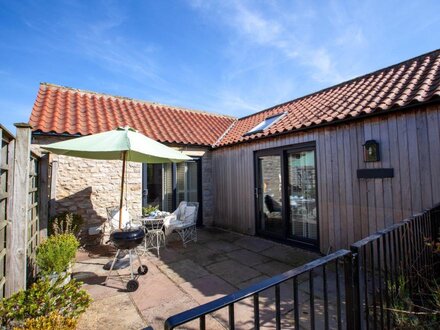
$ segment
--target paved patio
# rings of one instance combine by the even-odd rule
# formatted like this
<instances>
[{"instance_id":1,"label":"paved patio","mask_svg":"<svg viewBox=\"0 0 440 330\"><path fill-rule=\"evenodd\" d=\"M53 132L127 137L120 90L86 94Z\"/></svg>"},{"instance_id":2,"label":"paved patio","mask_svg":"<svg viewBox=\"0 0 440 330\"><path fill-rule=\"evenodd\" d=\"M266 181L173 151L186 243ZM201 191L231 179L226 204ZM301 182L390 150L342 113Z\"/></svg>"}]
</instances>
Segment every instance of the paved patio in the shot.
<instances>
[{"instance_id":1,"label":"paved patio","mask_svg":"<svg viewBox=\"0 0 440 330\"><path fill-rule=\"evenodd\" d=\"M79 324L79 329L139 329L150 326L154 329L163 329L164 321L170 316L196 306L210 301L318 258L318 254L287 246L263 239L238 234L213 228L206 228L198 231L198 243L189 243L186 249L182 247L181 241L175 240L169 242L167 247L160 250L160 259L152 252L142 258L150 272L139 278L140 286L136 292L131 293L125 292L125 285L118 276L111 279L108 286L102 285L107 274L103 267L111 258L114 252L109 247L79 252L74 269L74 277L84 280L84 288L90 293L94 300L93 304L81 318ZM262 328L273 328L274 317L274 290L269 290L260 296ZM236 328L251 328L253 317L252 300L248 299L236 305ZM283 319L286 328L292 325L292 286L290 281L281 287L281 306L283 314L288 314ZM207 329L224 329L227 324L227 310L223 309L207 317ZM308 320L308 292L307 277L300 280L301 319L304 323ZM318 287L315 307L320 310L319 285L320 281L315 281ZM187 329L195 329L199 325L196 321L183 327ZM128 274L128 269L119 272L123 277Z\"/></svg>"}]
</instances>

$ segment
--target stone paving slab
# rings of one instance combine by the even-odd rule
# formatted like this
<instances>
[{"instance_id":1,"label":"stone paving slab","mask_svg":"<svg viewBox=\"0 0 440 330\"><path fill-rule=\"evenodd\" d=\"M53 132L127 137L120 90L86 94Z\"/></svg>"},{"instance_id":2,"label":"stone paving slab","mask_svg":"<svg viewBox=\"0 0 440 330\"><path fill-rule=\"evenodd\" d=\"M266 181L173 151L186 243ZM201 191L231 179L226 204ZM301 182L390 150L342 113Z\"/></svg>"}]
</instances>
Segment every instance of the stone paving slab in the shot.
<instances>
[{"instance_id":1,"label":"stone paving slab","mask_svg":"<svg viewBox=\"0 0 440 330\"><path fill-rule=\"evenodd\" d=\"M253 266L271 261L270 260L269 258L248 250L246 249L239 249L241 250L237 250L227 253L227 255L226 256L237 261L238 262L244 265L251 266Z\"/></svg>"},{"instance_id":2,"label":"stone paving slab","mask_svg":"<svg viewBox=\"0 0 440 330\"><path fill-rule=\"evenodd\" d=\"M173 281L168 278L165 274L158 274L151 276L144 276L139 278L139 288L137 291L130 293L131 298L136 305L139 310L143 310L175 300L182 296L182 291L177 287Z\"/></svg>"},{"instance_id":3,"label":"stone paving slab","mask_svg":"<svg viewBox=\"0 0 440 330\"><path fill-rule=\"evenodd\" d=\"M180 288L189 295L199 304L203 304L222 297L228 294L230 294L237 290L236 288L225 281L218 276L214 275L209 275L193 281L180 284Z\"/></svg>"},{"instance_id":4,"label":"stone paving slab","mask_svg":"<svg viewBox=\"0 0 440 330\"><path fill-rule=\"evenodd\" d=\"M239 249L239 247L233 243L223 240L211 240L213 241L209 241L203 244L203 246L210 248L210 249L226 253L229 252Z\"/></svg>"},{"instance_id":5,"label":"stone paving slab","mask_svg":"<svg viewBox=\"0 0 440 330\"><path fill-rule=\"evenodd\" d=\"M234 260L227 260L213 264L206 267L208 271L219 276L231 284L235 285L249 279L254 278L261 275L259 271L244 265Z\"/></svg>"},{"instance_id":6,"label":"stone paving slab","mask_svg":"<svg viewBox=\"0 0 440 330\"><path fill-rule=\"evenodd\" d=\"M274 260L272 260L266 263L253 266L253 268L254 268L264 274L270 276L274 276L285 272L293 268L291 266L281 262Z\"/></svg>"},{"instance_id":7,"label":"stone paving slab","mask_svg":"<svg viewBox=\"0 0 440 330\"><path fill-rule=\"evenodd\" d=\"M277 244L261 252L261 254L268 257L290 265L292 267L297 267L302 265L316 258L316 254L307 251L291 248L293 247Z\"/></svg>"},{"instance_id":8,"label":"stone paving slab","mask_svg":"<svg viewBox=\"0 0 440 330\"><path fill-rule=\"evenodd\" d=\"M269 276L265 275L262 275L255 277L245 281L241 282L236 285L239 289L243 289L248 287L249 286L260 282L269 278L270 278Z\"/></svg>"},{"instance_id":9,"label":"stone paving slab","mask_svg":"<svg viewBox=\"0 0 440 330\"><path fill-rule=\"evenodd\" d=\"M74 269L75 275L85 282L83 286L95 298L92 306L81 318L79 329L141 329L149 325L154 329L162 329L166 318L201 304L206 303L293 268L292 264L302 261L306 262L319 256L301 250L262 239L224 231L220 229L205 228L199 231L199 241L190 243L184 248L180 240L170 240L165 248L161 249L159 258L155 253L146 253L142 258L142 263L148 265L149 271L146 275L137 277L139 281L139 289L132 293L126 292L125 281L129 279L129 269L119 270L106 286L101 285L108 273L101 268L112 258L111 249L103 248L106 254L102 257L89 251L79 254ZM260 307L261 329L275 329L275 291L272 289L260 294ZM246 329L253 328L253 299L249 298L235 305L236 329ZM283 315L282 328L290 328L293 321L289 317L293 305L292 298L293 294L292 281L281 285L281 307ZM224 329L228 327L228 309L225 308L206 317L207 329ZM307 307L308 302L307 283L299 287L300 301ZM180 328L185 329L199 329L198 321L194 321ZM305 325L308 317L306 308L301 312ZM316 288L317 295L322 291L317 281ZM127 312L123 318L119 312L113 312L122 310ZM307 276L303 276L298 283L306 282ZM136 273L138 265L136 261L134 268Z\"/></svg>"},{"instance_id":10,"label":"stone paving slab","mask_svg":"<svg viewBox=\"0 0 440 330\"><path fill-rule=\"evenodd\" d=\"M103 267L109 260L108 258L94 258L92 259L88 259L75 262L73 269L73 276L78 279L83 279L88 277L99 276L106 276L107 272ZM83 254L80 255L83 257Z\"/></svg>"},{"instance_id":11,"label":"stone paving slab","mask_svg":"<svg viewBox=\"0 0 440 330\"><path fill-rule=\"evenodd\" d=\"M87 290L91 296L95 301L98 300L111 297L119 294L123 294L126 290L125 284L121 280L117 278L112 278L108 280L108 285L104 285L104 282L107 276L100 276L98 277L88 278L83 280L84 284L83 283L83 288Z\"/></svg>"},{"instance_id":12,"label":"stone paving slab","mask_svg":"<svg viewBox=\"0 0 440 330\"><path fill-rule=\"evenodd\" d=\"M173 263L160 265L159 269L175 283L178 284L194 280L204 276L208 275L208 272L202 267L197 264L191 260L187 259L184 259Z\"/></svg>"},{"instance_id":13,"label":"stone paving slab","mask_svg":"<svg viewBox=\"0 0 440 330\"><path fill-rule=\"evenodd\" d=\"M80 330L100 330L117 329L137 330L143 328L146 324L139 314L137 309L130 299L129 295L125 294L113 295L110 299L102 299L94 301L87 311L81 316L77 329Z\"/></svg>"},{"instance_id":14,"label":"stone paving slab","mask_svg":"<svg viewBox=\"0 0 440 330\"><path fill-rule=\"evenodd\" d=\"M141 313L146 323L154 329L163 329L165 320L169 317L187 310L194 307L200 305L197 303L187 295L183 295L183 296L179 298L161 305L157 305L148 309L141 311ZM225 328L216 320L212 316L207 316L205 320L207 329L218 330L224 330ZM195 320L184 325L184 329L193 330L199 329L199 320Z\"/></svg>"},{"instance_id":15,"label":"stone paving slab","mask_svg":"<svg viewBox=\"0 0 440 330\"><path fill-rule=\"evenodd\" d=\"M267 240L255 237L253 237L245 236L240 239L236 241L235 240L235 244L243 248L245 248L251 251L259 253L260 252L274 246L276 244Z\"/></svg>"},{"instance_id":16,"label":"stone paving slab","mask_svg":"<svg viewBox=\"0 0 440 330\"><path fill-rule=\"evenodd\" d=\"M217 251L204 246L204 248L202 249L187 251L183 251L182 254L185 257L191 260L197 264L201 266L207 266L214 263L226 260L228 259L224 252Z\"/></svg>"}]
</instances>

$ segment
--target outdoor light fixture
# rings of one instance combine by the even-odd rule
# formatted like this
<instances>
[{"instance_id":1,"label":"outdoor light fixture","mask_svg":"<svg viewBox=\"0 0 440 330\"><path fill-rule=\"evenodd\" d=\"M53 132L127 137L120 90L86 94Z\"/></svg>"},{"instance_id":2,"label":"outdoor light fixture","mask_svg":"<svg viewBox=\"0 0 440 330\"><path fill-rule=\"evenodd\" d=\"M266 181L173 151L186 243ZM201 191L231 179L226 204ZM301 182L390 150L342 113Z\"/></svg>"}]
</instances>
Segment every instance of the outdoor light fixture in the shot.
<instances>
[{"instance_id":1,"label":"outdoor light fixture","mask_svg":"<svg viewBox=\"0 0 440 330\"><path fill-rule=\"evenodd\" d=\"M369 140L365 142L364 147L364 162L375 162L380 160L379 148L379 144L377 141L373 140Z\"/></svg>"}]
</instances>

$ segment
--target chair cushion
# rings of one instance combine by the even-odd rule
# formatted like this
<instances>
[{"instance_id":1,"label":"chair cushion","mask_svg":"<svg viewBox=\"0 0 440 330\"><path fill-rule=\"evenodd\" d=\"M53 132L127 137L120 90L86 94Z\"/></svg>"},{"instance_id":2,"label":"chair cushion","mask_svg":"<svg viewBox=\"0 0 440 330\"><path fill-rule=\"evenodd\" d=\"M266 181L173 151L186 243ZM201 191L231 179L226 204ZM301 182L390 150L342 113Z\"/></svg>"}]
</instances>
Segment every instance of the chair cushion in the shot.
<instances>
[{"instance_id":1,"label":"chair cushion","mask_svg":"<svg viewBox=\"0 0 440 330\"><path fill-rule=\"evenodd\" d=\"M185 212L183 217L181 217L181 220L186 223L191 223L195 222L195 218L196 216L195 211L196 213L196 207L194 206L186 206Z\"/></svg>"},{"instance_id":2,"label":"chair cushion","mask_svg":"<svg viewBox=\"0 0 440 330\"><path fill-rule=\"evenodd\" d=\"M185 211L187 206L187 203L184 201L182 201L179 205L176 211L175 210L175 214L177 218L177 219L183 221L184 215L185 215Z\"/></svg>"},{"instance_id":3,"label":"chair cushion","mask_svg":"<svg viewBox=\"0 0 440 330\"><path fill-rule=\"evenodd\" d=\"M130 223L131 217L129 213L126 208L123 208L122 213L122 228L125 228ZM117 228L119 228L119 210L114 210L112 215L111 222L111 226L116 229Z\"/></svg>"}]
</instances>

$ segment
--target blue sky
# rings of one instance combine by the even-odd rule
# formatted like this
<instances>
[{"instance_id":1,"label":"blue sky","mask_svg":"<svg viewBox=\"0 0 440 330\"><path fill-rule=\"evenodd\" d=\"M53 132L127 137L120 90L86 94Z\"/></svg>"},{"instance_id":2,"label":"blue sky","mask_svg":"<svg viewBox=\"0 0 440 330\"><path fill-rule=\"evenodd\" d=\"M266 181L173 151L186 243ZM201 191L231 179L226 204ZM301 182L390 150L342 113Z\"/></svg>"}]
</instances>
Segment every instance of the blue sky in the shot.
<instances>
[{"instance_id":1,"label":"blue sky","mask_svg":"<svg viewBox=\"0 0 440 330\"><path fill-rule=\"evenodd\" d=\"M28 121L40 82L46 82L184 107L228 114L240 117L424 53L440 48L440 1L368 1L226 1L193 0L183 1L20 1L0 0L0 122L14 132L12 123Z\"/></svg>"}]
</instances>

